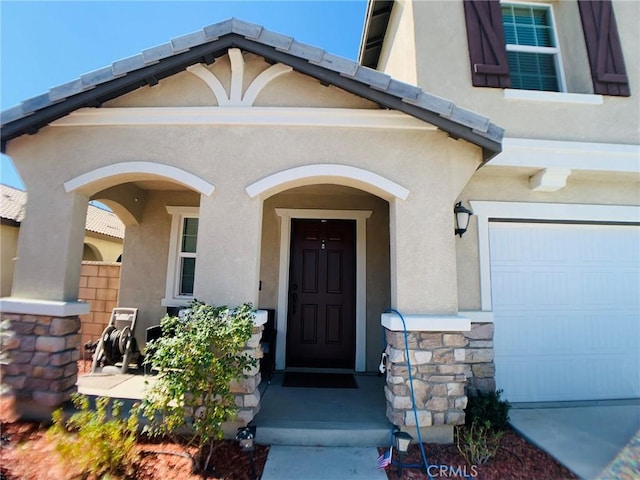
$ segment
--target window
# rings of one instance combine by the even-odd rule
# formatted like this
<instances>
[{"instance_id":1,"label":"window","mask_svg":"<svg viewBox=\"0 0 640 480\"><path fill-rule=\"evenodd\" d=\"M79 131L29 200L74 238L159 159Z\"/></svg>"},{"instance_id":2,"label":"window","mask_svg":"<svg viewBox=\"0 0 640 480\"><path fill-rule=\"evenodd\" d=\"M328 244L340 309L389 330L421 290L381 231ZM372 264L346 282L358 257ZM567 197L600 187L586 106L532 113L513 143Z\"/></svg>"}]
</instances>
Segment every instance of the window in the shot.
<instances>
[{"instance_id":1,"label":"window","mask_svg":"<svg viewBox=\"0 0 640 480\"><path fill-rule=\"evenodd\" d=\"M562 76L557 41L551 8L546 6L519 4L502 4L503 27L512 88L518 89L552 91L565 91L564 82Z\"/></svg>"},{"instance_id":2,"label":"window","mask_svg":"<svg viewBox=\"0 0 640 480\"><path fill-rule=\"evenodd\" d=\"M184 207L168 206L167 210L172 216L171 236L170 240L165 297L162 301L163 306L183 306L193 299L195 275L197 242L199 218L198 217L199 211L198 207Z\"/></svg>"},{"instance_id":3,"label":"window","mask_svg":"<svg viewBox=\"0 0 640 480\"><path fill-rule=\"evenodd\" d=\"M498 0L463 0L472 84L477 87L507 88L564 92L567 90L561 64L558 37L551 6L542 4L502 3ZM593 85L593 93L600 95L631 96L621 44L611 0L577 0L580 19L566 19L563 28L577 28L581 24L584 35Z\"/></svg>"}]
</instances>

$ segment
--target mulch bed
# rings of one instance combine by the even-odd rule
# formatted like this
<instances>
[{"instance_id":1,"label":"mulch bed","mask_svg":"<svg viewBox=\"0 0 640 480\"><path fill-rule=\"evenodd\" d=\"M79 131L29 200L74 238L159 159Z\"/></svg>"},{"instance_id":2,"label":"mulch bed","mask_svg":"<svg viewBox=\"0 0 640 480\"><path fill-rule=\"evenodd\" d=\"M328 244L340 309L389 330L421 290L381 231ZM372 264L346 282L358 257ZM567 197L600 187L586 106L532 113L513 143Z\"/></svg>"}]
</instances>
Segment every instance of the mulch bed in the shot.
<instances>
[{"instance_id":1,"label":"mulch bed","mask_svg":"<svg viewBox=\"0 0 640 480\"><path fill-rule=\"evenodd\" d=\"M440 478L469 478L487 480L537 480L554 480L575 479L579 478L546 453L535 447L509 429L505 434L500 443L500 447L496 455L487 465L469 465L462 456L455 445L425 444L425 451L429 465L433 465L429 471L433 479ZM402 476L398 477L396 466L387 466L386 471L388 480L420 480L429 478L426 474L415 468L403 469ZM422 464L422 459L419 444L412 444L403 463L412 464ZM381 454L386 449L378 449Z\"/></svg>"}]
</instances>

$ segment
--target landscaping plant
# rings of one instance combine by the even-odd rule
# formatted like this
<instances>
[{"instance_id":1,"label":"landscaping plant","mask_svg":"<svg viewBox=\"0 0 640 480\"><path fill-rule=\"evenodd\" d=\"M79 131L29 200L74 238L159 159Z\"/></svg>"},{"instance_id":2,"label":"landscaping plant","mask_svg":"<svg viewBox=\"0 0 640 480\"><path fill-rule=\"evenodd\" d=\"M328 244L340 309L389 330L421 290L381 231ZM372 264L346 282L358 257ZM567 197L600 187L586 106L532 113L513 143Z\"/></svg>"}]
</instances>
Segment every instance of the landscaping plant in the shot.
<instances>
[{"instance_id":1,"label":"landscaping plant","mask_svg":"<svg viewBox=\"0 0 640 480\"><path fill-rule=\"evenodd\" d=\"M465 412L466 426L456 428L456 441L458 449L468 463L474 465L484 465L497 453L502 438L508 426L508 413L511 406L506 400L501 399L502 390L486 393L479 392L473 396L469 396Z\"/></svg>"},{"instance_id":2,"label":"landscaping plant","mask_svg":"<svg viewBox=\"0 0 640 480\"><path fill-rule=\"evenodd\" d=\"M75 407L80 411L74 413L66 420L62 408L53 413L53 423L48 432L55 444L55 448L63 460L76 467L83 478L93 475L97 478L133 478L133 466L137 459L136 445L138 425L137 407L131 410L128 419L120 419L123 403L114 400L110 406L110 398L100 397L95 400L95 409L91 408L89 398L76 393L72 399Z\"/></svg>"},{"instance_id":3,"label":"landscaping plant","mask_svg":"<svg viewBox=\"0 0 640 480\"><path fill-rule=\"evenodd\" d=\"M147 391L142 405L143 413L149 422L144 431L152 435L166 435L173 438L180 437L187 453L191 447L196 447L196 453L190 456L194 473L209 467L215 441L223 438L222 424L226 421L235 419L237 408L230 387L230 381L242 379L244 371L255 366L256 361L243 351L253 332L254 311L251 304L245 304L233 309L223 306L217 307L194 301L182 317L165 316L161 323L163 336L147 345L146 363L159 372L156 381Z\"/></svg>"}]
</instances>

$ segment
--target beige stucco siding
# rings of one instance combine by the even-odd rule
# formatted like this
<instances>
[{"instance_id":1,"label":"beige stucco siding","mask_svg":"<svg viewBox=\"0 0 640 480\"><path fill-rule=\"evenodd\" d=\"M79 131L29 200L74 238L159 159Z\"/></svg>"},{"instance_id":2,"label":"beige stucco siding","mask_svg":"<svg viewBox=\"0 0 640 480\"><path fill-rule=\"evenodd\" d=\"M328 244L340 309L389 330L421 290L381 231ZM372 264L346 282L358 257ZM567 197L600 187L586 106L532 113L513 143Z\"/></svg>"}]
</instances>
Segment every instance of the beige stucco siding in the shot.
<instances>
[{"instance_id":1,"label":"beige stucco siding","mask_svg":"<svg viewBox=\"0 0 640 480\"><path fill-rule=\"evenodd\" d=\"M3 297L10 295L13 276L15 259L17 250L19 227L1 224L0 227L0 256L1 260L0 269L0 295Z\"/></svg>"},{"instance_id":2,"label":"beige stucco siding","mask_svg":"<svg viewBox=\"0 0 640 480\"><path fill-rule=\"evenodd\" d=\"M150 326L159 324L166 311L161 302L165 295L165 290L171 223L171 217L167 211L166 206L198 206L200 197L193 192L171 191L155 191L148 193L144 210L143 221L140 225L128 226L125 239L120 283L119 306L139 308L139 316L136 336L139 342L143 342L145 338L145 329Z\"/></svg>"},{"instance_id":3,"label":"beige stucco siding","mask_svg":"<svg viewBox=\"0 0 640 480\"><path fill-rule=\"evenodd\" d=\"M395 77L411 83L415 80L419 86L429 92L449 99L460 105L481 113L506 129L506 137L618 143L638 143L640 139L640 104L623 97L603 96L603 104L566 103L560 94L551 101L536 101L505 98L503 89L473 87L471 81L463 1L417 1L410 7L401 2L394 7L394 15L409 17L395 19L393 15L387 42L400 38L403 42L396 42L382 59L380 68ZM567 93L591 95L593 91L582 28L576 1L551 1L560 39L560 48L567 84ZM631 40L637 38L640 19L640 2L615 0L613 4L624 55L632 95L640 94L640 56L639 43ZM417 80L405 67L417 61ZM409 48L403 45L413 39L415 25L415 45Z\"/></svg>"}]
</instances>

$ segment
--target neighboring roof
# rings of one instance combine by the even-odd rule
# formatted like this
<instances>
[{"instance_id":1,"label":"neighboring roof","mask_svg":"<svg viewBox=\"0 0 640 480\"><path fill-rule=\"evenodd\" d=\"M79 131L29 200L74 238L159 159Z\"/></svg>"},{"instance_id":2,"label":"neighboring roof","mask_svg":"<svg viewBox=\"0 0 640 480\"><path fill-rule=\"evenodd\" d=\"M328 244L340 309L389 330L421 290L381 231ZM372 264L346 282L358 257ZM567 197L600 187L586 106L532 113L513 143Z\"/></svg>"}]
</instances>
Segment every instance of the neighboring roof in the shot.
<instances>
[{"instance_id":1,"label":"neighboring roof","mask_svg":"<svg viewBox=\"0 0 640 480\"><path fill-rule=\"evenodd\" d=\"M146 85L156 85L159 80L179 72L196 63L210 64L233 47L259 55L272 62L285 64L302 73L375 102L383 107L404 112L442 129L455 138L462 138L482 147L485 161L500 152L504 130L492 123L488 118L457 106L450 101L423 91L418 87L394 80L390 76L320 49L296 41L292 38L266 30L262 26L233 19L207 26L196 32L172 39L169 43L145 50L139 54L115 62L109 66L83 75L78 79L53 88L46 93L27 100L0 113L1 151L5 152L6 142L23 134L33 134L51 122L83 107L98 107L108 101Z\"/></svg>"},{"instance_id":2,"label":"neighboring roof","mask_svg":"<svg viewBox=\"0 0 640 480\"><path fill-rule=\"evenodd\" d=\"M27 193L21 190L0 184L0 218L4 220L9 220L18 223L22 222L24 218L27 198Z\"/></svg>"},{"instance_id":3,"label":"neighboring roof","mask_svg":"<svg viewBox=\"0 0 640 480\"><path fill-rule=\"evenodd\" d=\"M90 204L88 206L86 224L86 230L93 232L120 239L124 238L125 226L116 215L108 211ZM0 184L0 219L8 220L17 225L24 220L28 194L21 190L5 185Z\"/></svg>"},{"instance_id":4,"label":"neighboring roof","mask_svg":"<svg viewBox=\"0 0 640 480\"><path fill-rule=\"evenodd\" d=\"M394 2L394 0L368 0L358 59L359 63L365 66L373 69L377 68L382 47Z\"/></svg>"}]
</instances>

